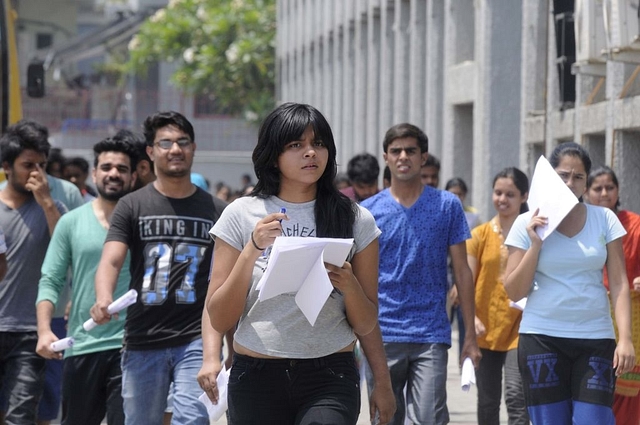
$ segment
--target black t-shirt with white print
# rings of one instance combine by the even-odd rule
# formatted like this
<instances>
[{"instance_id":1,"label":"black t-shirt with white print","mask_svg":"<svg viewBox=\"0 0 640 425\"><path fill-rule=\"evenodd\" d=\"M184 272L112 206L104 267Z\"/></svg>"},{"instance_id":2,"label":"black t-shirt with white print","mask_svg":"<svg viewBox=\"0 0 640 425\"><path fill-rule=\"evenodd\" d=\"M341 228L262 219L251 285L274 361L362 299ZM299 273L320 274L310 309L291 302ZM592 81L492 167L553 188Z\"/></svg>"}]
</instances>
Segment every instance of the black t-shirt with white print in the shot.
<instances>
[{"instance_id":1,"label":"black t-shirt with white print","mask_svg":"<svg viewBox=\"0 0 640 425\"><path fill-rule=\"evenodd\" d=\"M124 342L127 349L153 349L173 347L186 344L201 337L201 319L207 290L213 243L208 233L219 217L226 204L199 188L191 196L182 199L168 198L160 193L150 184L137 191L127 195L119 201L114 211L106 241L119 241L128 245L131 255L131 278L130 287L138 291L138 301L128 308Z\"/></svg>"}]
</instances>

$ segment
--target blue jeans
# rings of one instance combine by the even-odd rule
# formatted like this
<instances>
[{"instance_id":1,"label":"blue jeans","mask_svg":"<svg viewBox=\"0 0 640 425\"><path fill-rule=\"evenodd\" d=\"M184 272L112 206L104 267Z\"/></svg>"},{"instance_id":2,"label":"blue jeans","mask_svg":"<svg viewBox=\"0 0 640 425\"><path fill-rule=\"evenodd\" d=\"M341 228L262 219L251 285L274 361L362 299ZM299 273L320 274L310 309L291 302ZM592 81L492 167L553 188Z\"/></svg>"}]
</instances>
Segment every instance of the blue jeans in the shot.
<instances>
[{"instance_id":1,"label":"blue jeans","mask_svg":"<svg viewBox=\"0 0 640 425\"><path fill-rule=\"evenodd\" d=\"M202 339L197 339L186 345L162 349L144 350L124 350L122 357L122 395L123 399L126 425L156 425L162 423L171 381L174 385L172 424L194 424L209 425L209 421L205 406L197 399L203 392L197 381L197 375L202 365Z\"/></svg>"},{"instance_id":2,"label":"blue jeans","mask_svg":"<svg viewBox=\"0 0 640 425\"><path fill-rule=\"evenodd\" d=\"M41 397L44 381L45 359L36 354L37 332L0 332L0 383L2 387L2 399L6 404L5 424L9 425L20 424L34 424L36 420L37 406Z\"/></svg>"},{"instance_id":3,"label":"blue jeans","mask_svg":"<svg viewBox=\"0 0 640 425\"><path fill-rule=\"evenodd\" d=\"M396 398L397 410L389 425L403 425L405 421L405 414L411 424L432 425L448 424L449 420L449 415L446 403L446 382L447 378L448 346L444 344L414 343L384 343L393 391ZM370 370L367 370L367 380L370 388L373 383L373 378ZM405 400L405 385L406 387L406 403Z\"/></svg>"},{"instance_id":4,"label":"blue jeans","mask_svg":"<svg viewBox=\"0 0 640 425\"><path fill-rule=\"evenodd\" d=\"M230 372L228 391L229 423L236 425L352 425L356 424L360 411L360 378L353 352L342 352L319 358L305 359L261 359L235 354Z\"/></svg>"}]
</instances>

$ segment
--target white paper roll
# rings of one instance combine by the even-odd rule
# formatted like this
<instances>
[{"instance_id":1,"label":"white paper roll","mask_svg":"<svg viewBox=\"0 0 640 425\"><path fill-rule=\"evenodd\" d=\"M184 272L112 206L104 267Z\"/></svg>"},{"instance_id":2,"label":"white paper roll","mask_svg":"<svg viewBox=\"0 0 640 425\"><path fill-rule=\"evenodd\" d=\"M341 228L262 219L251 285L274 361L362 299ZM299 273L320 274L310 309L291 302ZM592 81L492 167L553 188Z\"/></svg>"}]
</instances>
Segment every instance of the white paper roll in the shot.
<instances>
[{"instance_id":1,"label":"white paper roll","mask_svg":"<svg viewBox=\"0 0 640 425\"><path fill-rule=\"evenodd\" d=\"M51 343L50 347L53 351L57 352L62 351L73 346L74 342L74 338L72 337L67 337L60 340Z\"/></svg>"},{"instance_id":2,"label":"white paper roll","mask_svg":"<svg viewBox=\"0 0 640 425\"><path fill-rule=\"evenodd\" d=\"M137 292L135 289L131 289L114 301L107 307L108 314L114 314L133 304L137 301ZM91 318L84 322L83 327L84 331L89 331L96 327L97 323Z\"/></svg>"}]
</instances>

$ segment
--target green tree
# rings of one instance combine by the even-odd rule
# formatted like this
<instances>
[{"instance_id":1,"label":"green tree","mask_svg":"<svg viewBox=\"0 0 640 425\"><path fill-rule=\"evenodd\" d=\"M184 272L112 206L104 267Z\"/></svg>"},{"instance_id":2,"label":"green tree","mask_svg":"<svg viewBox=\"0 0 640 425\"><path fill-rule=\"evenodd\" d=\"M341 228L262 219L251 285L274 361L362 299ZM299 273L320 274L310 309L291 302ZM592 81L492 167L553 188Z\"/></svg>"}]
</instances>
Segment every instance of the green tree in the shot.
<instances>
[{"instance_id":1,"label":"green tree","mask_svg":"<svg viewBox=\"0 0 640 425\"><path fill-rule=\"evenodd\" d=\"M140 31L129 43L130 57L129 64L135 71L144 73L150 63L161 61L175 62L179 65L171 80L177 87L191 94L209 96L224 110L235 115L241 115L250 120L259 120L273 108L275 88L275 31L276 23L275 0L171 0L166 8L160 9L142 25Z\"/></svg>"}]
</instances>

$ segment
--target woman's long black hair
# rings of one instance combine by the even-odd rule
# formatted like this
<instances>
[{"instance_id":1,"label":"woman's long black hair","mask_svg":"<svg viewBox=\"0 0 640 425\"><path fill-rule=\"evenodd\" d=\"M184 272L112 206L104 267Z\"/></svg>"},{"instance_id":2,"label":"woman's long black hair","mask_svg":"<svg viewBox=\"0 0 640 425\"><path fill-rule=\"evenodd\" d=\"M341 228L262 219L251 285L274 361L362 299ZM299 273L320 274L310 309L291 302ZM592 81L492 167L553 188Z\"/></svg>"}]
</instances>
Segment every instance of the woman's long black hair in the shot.
<instances>
[{"instance_id":1,"label":"woman's long black hair","mask_svg":"<svg viewBox=\"0 0 640 425\"><path fill-rule=\"evenodd\" d=\"M348 238L353 237L353 227L357 211L356 205L336 189L333 182L337 172L336 153L336 146L330 126L324 116L316 109L310 105L294 103L285 103L278 107L268 115L260 127L257 144L253 152L252 158L255 172L258 181L250 195L265 198L271 196L277 196L280 190L280 171L277 167L278 158L282 153L286 144L299 139L306 129L311 125L316 139L321 140L328 150L328 159L326 168L317 183L315 210L316 232L318 237L333 237Z\"/></svg>"}]
</instances>

